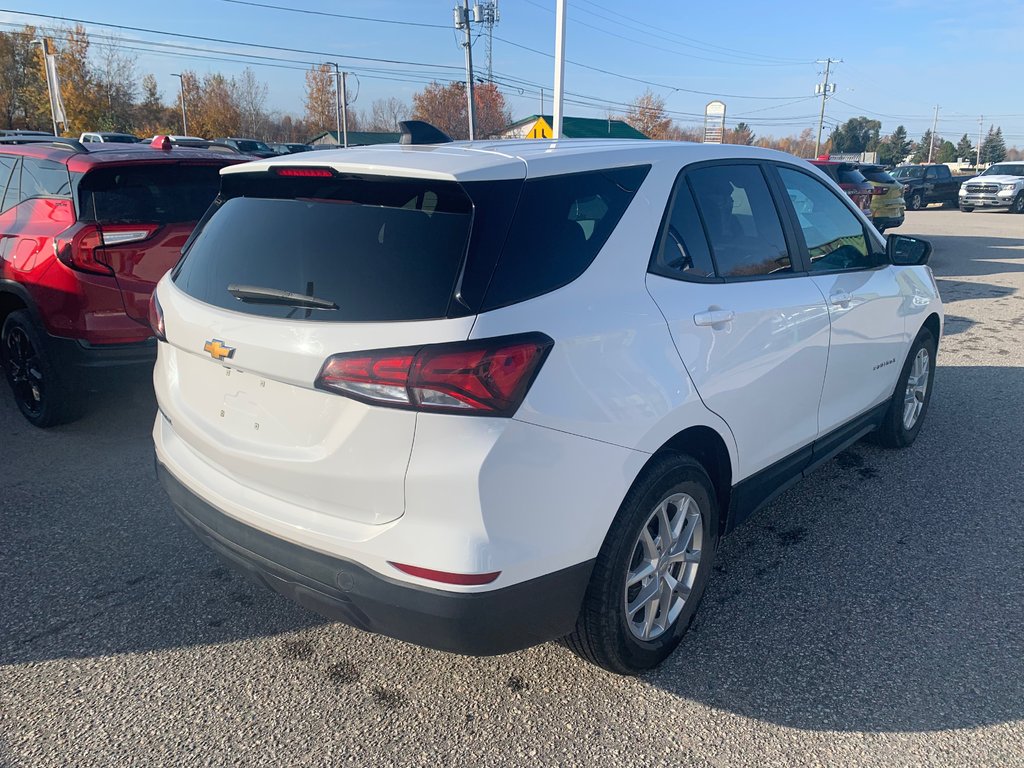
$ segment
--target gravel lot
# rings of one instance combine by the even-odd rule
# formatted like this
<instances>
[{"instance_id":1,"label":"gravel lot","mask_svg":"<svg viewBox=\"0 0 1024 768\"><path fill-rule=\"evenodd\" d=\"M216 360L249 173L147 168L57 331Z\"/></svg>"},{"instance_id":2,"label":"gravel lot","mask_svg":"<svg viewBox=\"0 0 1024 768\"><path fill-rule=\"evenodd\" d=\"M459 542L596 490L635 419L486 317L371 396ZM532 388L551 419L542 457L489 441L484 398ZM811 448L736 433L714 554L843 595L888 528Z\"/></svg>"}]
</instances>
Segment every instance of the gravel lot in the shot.
<instances>
[{"instance_id":1,"label":"gravel lot","mask_svg":"<svg viewBox=\"0 0 1024 768\"><path fill-rule=\"evenodd\" d=\"M263 765L788 765L1024 765L1024 216L931 209L910 214L900 232L930 237L948 319L928 422L913 449L895 453L858 443L723 542L717 570L693 629L677 653L659 670L638 680L615 677L582 663L559 645L547 645L505 657L471 659L429 651L329 623L230 573L177 522L153 476L150 433L155 407L147 381L105 392L79 423L43 433L24 423L4 387L0 394L2 450L0 516L0 766Z\"/></svg>"}]
</instances>

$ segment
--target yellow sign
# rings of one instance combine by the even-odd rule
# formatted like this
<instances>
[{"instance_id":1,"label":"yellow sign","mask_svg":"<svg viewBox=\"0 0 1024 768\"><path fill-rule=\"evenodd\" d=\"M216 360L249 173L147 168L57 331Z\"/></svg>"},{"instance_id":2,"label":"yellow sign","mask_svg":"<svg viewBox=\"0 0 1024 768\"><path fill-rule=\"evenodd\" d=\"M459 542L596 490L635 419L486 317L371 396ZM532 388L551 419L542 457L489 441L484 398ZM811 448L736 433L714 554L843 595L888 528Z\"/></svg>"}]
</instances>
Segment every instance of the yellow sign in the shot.
<instances>
[{"instance_id":1,"label":"yellow sign","mask_svg":"<svg viewBox=\"0 0 1024 768\"><path fill-rule=\"evenodd\" d=\"M225 346L221 340L213 339L205 343L204 347L204 351L210 354L216 360L228 359L232 358L236 348Z\"/></svg>"},{"instance_id":2,"label":"yellow sign","mask_svg":"<svg viewBox=\"0 0 1024 768\"><path fill-rule=\"evenodd\" d=\"M526 133L526 138L533 139L551 139L553 135L553 131L550 125L541 117L536 122L530 130Z\"/></svg>"}]
</instances>

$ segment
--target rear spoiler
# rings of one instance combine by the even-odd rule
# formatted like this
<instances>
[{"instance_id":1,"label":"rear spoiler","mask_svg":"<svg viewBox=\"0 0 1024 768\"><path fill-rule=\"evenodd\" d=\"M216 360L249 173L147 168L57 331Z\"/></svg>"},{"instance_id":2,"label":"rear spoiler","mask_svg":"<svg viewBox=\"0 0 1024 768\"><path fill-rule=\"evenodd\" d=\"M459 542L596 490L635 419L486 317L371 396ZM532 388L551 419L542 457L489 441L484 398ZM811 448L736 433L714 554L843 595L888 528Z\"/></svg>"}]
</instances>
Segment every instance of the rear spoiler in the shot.
<instances>
[{"instance_id":1,"label":"rear spoiler","mask_svg":"<svg viewBox=\"0 0 1024 768\"><path fill-rule=\"evenodd\" d=\"M403 145L425 145L449 143L453 141L451 137L430 123L418 120L399 121L399 126L402 134L399 143Z\"/></svg>"}]
</instances>

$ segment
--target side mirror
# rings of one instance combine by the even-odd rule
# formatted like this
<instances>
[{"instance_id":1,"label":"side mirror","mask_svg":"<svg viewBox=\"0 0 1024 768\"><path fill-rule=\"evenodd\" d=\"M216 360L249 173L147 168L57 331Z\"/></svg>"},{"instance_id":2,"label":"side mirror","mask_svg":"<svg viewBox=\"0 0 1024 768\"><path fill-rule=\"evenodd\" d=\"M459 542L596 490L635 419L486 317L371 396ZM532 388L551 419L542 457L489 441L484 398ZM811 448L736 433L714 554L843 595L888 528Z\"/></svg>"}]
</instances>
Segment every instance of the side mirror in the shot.
<instances>
[{"instance_id":1,"label":"side mirror","mask_svg":"<svg viewBox=\"0 0 1024 768\"><path fill-rule=\"evenodd\" d=\"M887 255L891 264L903 266L926 265L933 249L929 241L902 235L893 234L888 236L886 245Z\"/></svg>"}]
</instances>

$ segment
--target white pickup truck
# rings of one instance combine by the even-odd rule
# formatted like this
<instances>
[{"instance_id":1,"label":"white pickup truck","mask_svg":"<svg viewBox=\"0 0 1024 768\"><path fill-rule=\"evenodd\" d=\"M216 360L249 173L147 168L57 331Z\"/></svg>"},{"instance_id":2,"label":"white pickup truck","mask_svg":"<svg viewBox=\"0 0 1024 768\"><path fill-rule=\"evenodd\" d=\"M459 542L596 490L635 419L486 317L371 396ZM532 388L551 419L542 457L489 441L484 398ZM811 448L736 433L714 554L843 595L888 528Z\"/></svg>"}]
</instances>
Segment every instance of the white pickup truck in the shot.
<instances>
[{"instance_id":1,"label":"white pickup truck","mask_svg":"<svg viewBox=\"0 0 1024 768\"><path fill-rule=\"evenodd\" d=\"M988 208L1007 209L1015 213L1024 214L1024 162L1006 162L992 165L981 174L963 183L959 192L959 206L961 211L971 212L976 208Z\"/></svg>"}]
</instances>

